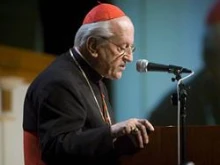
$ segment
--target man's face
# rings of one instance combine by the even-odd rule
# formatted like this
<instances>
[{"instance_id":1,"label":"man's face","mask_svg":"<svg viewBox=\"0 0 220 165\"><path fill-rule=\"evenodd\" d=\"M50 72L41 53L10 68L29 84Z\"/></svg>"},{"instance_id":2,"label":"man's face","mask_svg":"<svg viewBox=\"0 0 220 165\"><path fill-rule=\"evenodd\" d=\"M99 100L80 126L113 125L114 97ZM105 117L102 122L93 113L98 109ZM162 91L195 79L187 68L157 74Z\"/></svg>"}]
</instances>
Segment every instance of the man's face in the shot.
<instances>
[{"instance_id":1,"label":"man's face","mask_svg":"<svg viewBox=\"0 0 220 165\"><path fill-rule=\"evenodd\" d=\"M130 20L125 17L122 17L124 18L119 21L121 22L117 22L113 23L112 27L113 33L114 31L114 36L110 38L107 38L103 39L103 43L98 50L99 55L97 59L97 69L101 75L102 75L107 78L112 79L117 79L121 78L122 74L122 73L126 68L126 63L128 62L132 62L133 60L133 54L134 48L133 44L134 38L134 30L133 25L130 21Z\"/></svg>"}]
</instances>

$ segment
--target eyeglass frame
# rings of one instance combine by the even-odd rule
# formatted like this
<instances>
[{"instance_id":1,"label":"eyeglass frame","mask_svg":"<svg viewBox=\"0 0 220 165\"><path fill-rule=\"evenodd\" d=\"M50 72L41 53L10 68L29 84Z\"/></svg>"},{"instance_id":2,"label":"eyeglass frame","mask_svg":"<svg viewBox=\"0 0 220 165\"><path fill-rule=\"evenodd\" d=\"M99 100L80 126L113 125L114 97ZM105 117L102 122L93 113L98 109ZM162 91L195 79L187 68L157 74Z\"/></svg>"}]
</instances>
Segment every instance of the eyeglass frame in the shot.
<instances>
[{"instance_id":1,"label":"eyeglass frame","mask_svg":"<svg viewBox=\"0 0 220 165\"><path fill-rule=\"evenodd\" d=\"M116 44L108 38L100 36L99 37L101 38L116 46L117 48L117 50L120 56L122 56L126 55L126 54L129 50L133 53L136 49L136 47L134 45L128 46L125 48L121 46L120 46L117 44Z\"/></svg>"}]
</instances>

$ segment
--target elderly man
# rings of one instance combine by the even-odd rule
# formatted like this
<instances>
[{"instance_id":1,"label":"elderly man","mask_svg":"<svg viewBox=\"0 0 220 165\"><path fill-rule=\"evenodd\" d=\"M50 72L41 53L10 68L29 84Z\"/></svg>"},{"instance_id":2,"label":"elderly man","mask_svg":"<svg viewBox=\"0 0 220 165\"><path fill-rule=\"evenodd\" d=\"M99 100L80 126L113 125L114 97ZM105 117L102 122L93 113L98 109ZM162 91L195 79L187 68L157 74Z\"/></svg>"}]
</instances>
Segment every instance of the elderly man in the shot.
<instances>
[{"instance_id":1,"label":"elderly man","mask_svg":"<svg viewBox=\"0 0 220 165\"><path fill-rule=\"evenodd\" d=\"M126 69L127 64L133 60L134 42L134 28L133 24L129 18L123 11L116 6L104 3L100 3L91 10L85 17L81 26L78 30L76 34L73 47L61 55L36 78L30 86L27 92L24 107L23 128L25 132L24 137L26 138L32 133L38 138L43 162L49 165L78 165L116 164L119 156L125 153L132 153L140 148L144 148L149 141L148 131L154 131L153 127L146 119L131 119L117 123L114 123L113 117L106 87L102 80L105 78L110 79L120 79L124 70Z\"/></svg>"}]
</instances>

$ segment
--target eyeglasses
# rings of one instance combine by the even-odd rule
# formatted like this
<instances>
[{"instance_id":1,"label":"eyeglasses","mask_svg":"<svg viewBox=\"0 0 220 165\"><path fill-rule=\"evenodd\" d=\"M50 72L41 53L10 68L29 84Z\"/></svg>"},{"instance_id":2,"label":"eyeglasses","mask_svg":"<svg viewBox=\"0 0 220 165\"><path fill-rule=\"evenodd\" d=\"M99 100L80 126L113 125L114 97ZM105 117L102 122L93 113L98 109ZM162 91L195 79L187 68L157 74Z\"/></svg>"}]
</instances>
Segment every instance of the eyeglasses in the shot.
<instances>
[{"instance_id":1,"label":"eyeglasses","mask_svg":"<svg viewBox=\"0 0 220 165\"><path fill-rule=\"evenodd\" d=\"M116 44L109 39L104 37L100 37L103 39L116 46L117 48L117 50L120 56L124 56L127 52L131 51L133 53L135 50L136 49L134 45L132 45L124 47L120 46L117 44Z\"/></svg>"}]
</instances>

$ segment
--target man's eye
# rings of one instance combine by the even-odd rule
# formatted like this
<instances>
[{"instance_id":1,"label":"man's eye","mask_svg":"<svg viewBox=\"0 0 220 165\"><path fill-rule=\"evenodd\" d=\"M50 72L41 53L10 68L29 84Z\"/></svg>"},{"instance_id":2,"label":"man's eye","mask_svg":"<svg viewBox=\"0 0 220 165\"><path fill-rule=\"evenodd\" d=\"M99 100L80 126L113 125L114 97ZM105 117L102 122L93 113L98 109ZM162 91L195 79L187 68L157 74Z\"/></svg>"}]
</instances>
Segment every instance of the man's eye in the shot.
<instances>
[{"instance_id":1,"label":"man's eye","mask_svg":"<svg viewBox=\"0 0 220 165\"><path fill-rule=\"evenodd\" d=\"M125 50L124 49L118 46L117 49L120 53L121 52Z\"/></svg>"}]
</instances>

